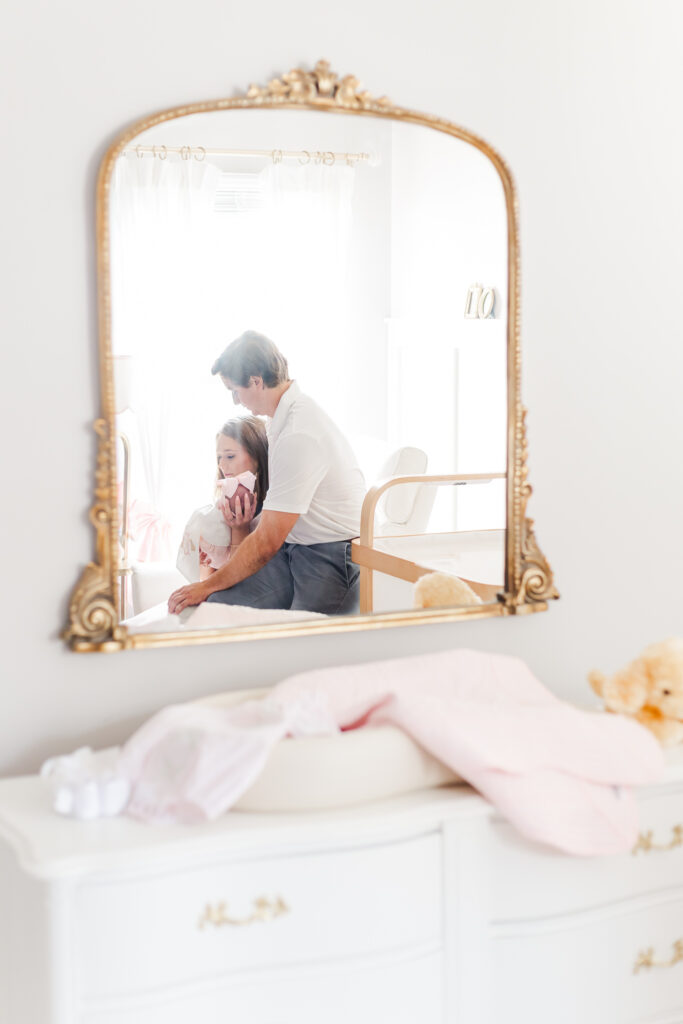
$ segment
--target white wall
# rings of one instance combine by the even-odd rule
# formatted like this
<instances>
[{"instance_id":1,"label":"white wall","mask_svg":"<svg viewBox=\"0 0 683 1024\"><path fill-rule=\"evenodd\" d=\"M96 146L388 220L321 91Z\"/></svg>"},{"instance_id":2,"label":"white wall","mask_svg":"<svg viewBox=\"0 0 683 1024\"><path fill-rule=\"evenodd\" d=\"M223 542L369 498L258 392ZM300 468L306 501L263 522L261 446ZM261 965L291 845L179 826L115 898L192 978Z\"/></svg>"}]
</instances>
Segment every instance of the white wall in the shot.
<instances>
[{"instance_id":1,"label":"white wall","mask_svg":"<svg viewBox=\"0 0 683 1024\"><path fill-rule=\"evenodd\" d=\"M472 3L425 0L405 11L389 0L245 4L226 0L122 0L106 6L79 0L27 0L4 19L0 57L6 109L3 119L1 284L4 333L0 405L3 451L2 689L0 699L0 771L32 770L49 753L120 739L161 704L222 688L270 683L297 669L461 645L519 654L560 695L582 699L589 667L615 667L649 641L682 630L683 488L679 447L683 432L683 357L678 296L682 274L680 5L673 0L573 0L566 2L487 0ZM70 654L58 640L71 587L91 553L92 533L87 521L95 447L90 423L97 416L93 196L97 163L113 135L139 115L184 101L226 95L321 55L399 103L438 113L477 131L504 153L516 175L522 204L524 391L530 414L532 512L564 598L545 615L332 637L89 656Z\"/></svg>"}]
</instances>

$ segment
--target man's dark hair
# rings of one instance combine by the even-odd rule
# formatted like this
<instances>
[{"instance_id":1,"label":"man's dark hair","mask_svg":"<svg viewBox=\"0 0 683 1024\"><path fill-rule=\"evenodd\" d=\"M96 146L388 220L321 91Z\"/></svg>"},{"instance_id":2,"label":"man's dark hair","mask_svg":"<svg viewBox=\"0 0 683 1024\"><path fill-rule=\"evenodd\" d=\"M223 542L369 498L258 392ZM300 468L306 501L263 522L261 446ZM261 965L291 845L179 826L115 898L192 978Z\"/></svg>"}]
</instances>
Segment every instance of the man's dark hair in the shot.
<instances>
[{"instance_id":1,"label":"man's dark hair","mask_svg":"<svg viewBox=\"0 0 683 1024\"><path fill-rule=\"evenodd\" d=\"M266 387L273 388L289 380L287 361L272 341L255 331L247 331L230 343L214 363L211 371L213 375L219 374L241 387L248 387L251 376L261 377Z\"/></svg>"}]
</instances>

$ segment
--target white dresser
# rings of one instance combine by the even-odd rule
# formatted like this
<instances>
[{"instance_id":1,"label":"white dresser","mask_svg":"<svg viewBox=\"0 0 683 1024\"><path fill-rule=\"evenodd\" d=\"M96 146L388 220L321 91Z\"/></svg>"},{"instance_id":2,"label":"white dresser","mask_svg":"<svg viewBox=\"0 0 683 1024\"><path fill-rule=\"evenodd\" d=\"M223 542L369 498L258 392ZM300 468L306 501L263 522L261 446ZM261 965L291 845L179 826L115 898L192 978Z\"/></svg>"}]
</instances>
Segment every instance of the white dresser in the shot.
<instances>
[{"instance_id":1,"label":"white dresser","mask_svg":"<svg viewBox=\"0 0 683 1024\"><path fill-rule=\"evenodd\" d=\"M342 811L293 815L232 813L208 827L150 827L125 819L84 823L59 818L50 811L48 792L36 777L0 781L0 1021L4 1024L376 1024L679 1024L683 1021L683 751L670 756L667 782L642 792L642 834L637 853L585 860L554 853L524 841L466 786L436 790Z\"/></svg>"}]
</instances>

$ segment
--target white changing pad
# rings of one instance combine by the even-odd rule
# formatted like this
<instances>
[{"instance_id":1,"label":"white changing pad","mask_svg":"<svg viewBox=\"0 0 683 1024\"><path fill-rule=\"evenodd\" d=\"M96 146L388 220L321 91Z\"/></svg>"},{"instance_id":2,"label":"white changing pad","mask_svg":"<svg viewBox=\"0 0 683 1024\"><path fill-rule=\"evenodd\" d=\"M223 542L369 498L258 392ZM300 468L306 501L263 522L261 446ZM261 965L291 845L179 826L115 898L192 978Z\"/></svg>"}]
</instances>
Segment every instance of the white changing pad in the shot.
<instances>
[{"instance_id":1,"label":"white changing pad","mask_svg":"<svg viewBox=\"0 0 683 1024\"><path fill-rule=\"evenodd\" d=\"M394 725L366 727L333 735L281 740L274 748L259 778L234 806L235 810L254 812L287 812L331 809L382 799L463 781L448 768L430 755L410 737ZM224 693L203 699L199 702L224 706L268 695L268 688Z\"/></svg>"},{"instance_id":2,"label":"white changing pad","mask_svg":"<svg viewBox=\"0 0 683 1024\"><path fill-rule=\"evenodd\" d=\"M169 632L186 632L200 630L234 628L306 620L327 618L324 614L314 612L255 608L244 606L205 602L197 606L189 607L179 614L170 614L166 601L121 622L132 633Z\"/></svg>"}]
</instances>

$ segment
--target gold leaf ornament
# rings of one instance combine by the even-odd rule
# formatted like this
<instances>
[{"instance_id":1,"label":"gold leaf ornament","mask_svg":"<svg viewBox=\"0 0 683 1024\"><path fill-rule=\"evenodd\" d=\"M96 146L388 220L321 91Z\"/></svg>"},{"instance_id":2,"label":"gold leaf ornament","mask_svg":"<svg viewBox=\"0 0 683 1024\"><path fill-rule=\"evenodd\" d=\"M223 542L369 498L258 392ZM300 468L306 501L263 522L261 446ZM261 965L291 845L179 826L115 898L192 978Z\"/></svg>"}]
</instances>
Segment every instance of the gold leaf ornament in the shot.
<instances>
[{"instance_id":1,"label":"gold leaf ornament","mask_svg":"<svg viewBox=\"0 0 683 1024\"><path fill-rule=\"evenodd\" d=\"M328 61L321 60L316 63L314 72L317 82L318 91L321 96L330 96L334 95L335 88L339 77L333 72L332 72Z\"/></svg>"},{"instance_id":2,"label":"gold leaf ornament","mask_svg":"<svg viewBox=\"0 0 683 1024\"><path fill-rule=\"evenodd\" d=\"M376 99L367 91L359 91L360 82L354 75L346 75L340 80L338 75L331 70L329 62L325 60L318 60L312 73L299 67L285 73L279 78L274 78L264 87L252 84L247 91L247 98L254 100L278 100L311 103L322 102L331 102L343 107L355 109L362 107L387 106L391 104L387 97Z\"/></svg>"}]
</instances>

